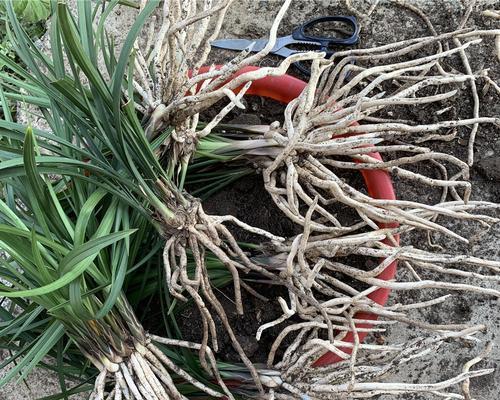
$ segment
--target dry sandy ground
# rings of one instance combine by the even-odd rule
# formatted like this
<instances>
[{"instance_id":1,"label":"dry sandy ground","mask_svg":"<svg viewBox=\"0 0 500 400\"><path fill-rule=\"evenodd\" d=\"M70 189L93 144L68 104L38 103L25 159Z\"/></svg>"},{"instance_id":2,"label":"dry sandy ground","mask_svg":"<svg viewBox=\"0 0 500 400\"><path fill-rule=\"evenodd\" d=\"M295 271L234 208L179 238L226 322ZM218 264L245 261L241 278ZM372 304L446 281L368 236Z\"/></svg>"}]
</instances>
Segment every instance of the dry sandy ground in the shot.
<instances>
[{"instance_id":1,"label":"dry sandy ground","mask_svg":"<svg viewBox=\"0 0 500 400\"><path fill-rule=\"evenodd\" d=\"M403 366L397 374L387 379L409 382L420 381L426 382L442 380L459 372L462 364L480 351L487 341L497 342L497 346L482 366L500 367L500 343L497 338L500 333L499 303L494 299L456 293L450 302L433 310L416 313L420 318L435 323L447 321L478 323L486 324L489 330L479 338L483 341L472 347L457 343L446 344L439 352L407 367ZM429 34L425 25L419 17L389 2L382 1L362 31L361 46L370 47L375 45ZM500 161L500 128L490 127L481 129L478 135L476 150L477 164L472 170L472 180L475 185L474 198L500 202ZM228 16L221 36L258 38L265 35L281 2L273 1L240 0L236 1ZM414 2L430 17L438 32L450 31L456 28L465 10L461 0L419 0ZM291 27L306 19L322 15L346 14L343 1L327 0L295 0L281 31L288 33ZM57 391L57 381L44 371L36 371L27 382L30 389L21 384L12 384L0 392L0 400L36 399ZM464 247L454 243L448 243L451 248L455 247L474 255L500 259L500 227L493 228L485 235L478 237L476 227L465 225L457 230L467 236L474 237L469 247ZM474 71L490 66L490 76L498 82L500 75L499 61L494 57L494 47L490 44L480 44L473 52L471 59ZM493 374L473 381L472 386L475 397L482 400L497 400L500 396L500 368ZM481 18L481 11L488 8L500 9L500 1L478 1L468 25L486 28L500 27L500 22ZM108 28L118 39L128 32L126 28L133 16L128 10L122 9ZM480 94L483 105L481 111L483 115L500 115L499 97L490 90L487 94ZM397 343L418 335L419 331L395 325L385 336L388 343ZM392 293L391 302L407 302L409 297L413 300L428 298L431 294L420 291L411 295ZM456 105L457 115L463 118L471 115L471 97L465 94L461 103ZM415 196L415 187L398 184L397 188L399 197ZM462 157L465 153L464 141L457 141L450 150ZM352 1L359 9L367 10L370 1ZM416 236L405 238L405 243L419 243L425 239ZM417 400L430 398L422 395L402 397ZM214 57L219 60L225 56L219 54ZM484 83L479 82L480 90Z\"/></svg>"}]
</instances>

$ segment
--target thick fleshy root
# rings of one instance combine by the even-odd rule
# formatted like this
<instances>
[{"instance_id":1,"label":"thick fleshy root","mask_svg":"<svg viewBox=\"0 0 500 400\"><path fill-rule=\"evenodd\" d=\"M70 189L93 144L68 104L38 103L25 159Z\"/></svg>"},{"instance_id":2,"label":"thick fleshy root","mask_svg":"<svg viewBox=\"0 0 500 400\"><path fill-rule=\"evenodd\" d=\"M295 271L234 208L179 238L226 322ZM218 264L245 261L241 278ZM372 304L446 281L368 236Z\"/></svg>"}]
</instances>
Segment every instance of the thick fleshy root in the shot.
<instances>
[{"instance_id":1,"label":"thick fleshy root","mask_svg":"<svg viewBox=\"0 0 500 400\"><path fill-rule=\"evenodd\" d=\"M213 389L191 376L166 356L154 342L169 346L182 347L190 349L199 349L199 345L184 341L154 337L152 341L144 345L135 342L135 351L125 360L118 363L104 362L101 371L96 379L95 386L90 398L92 400L117 400L121 399L132 400L187 400L187 397L180 392L175 381L181 380L213 398L221 398L234 399L220 376L215 360L209 348L204 352L208 361L210 375L219 386L220 392Z\"/></svg>"},{"instance_id":2,"label":"thick fleshy root","mask_svg":"<svg viewBox=\"0 0 500 400\"><path fill-rule=\"evenodd\" d=\"M467 243L465 238L436 220L443 219L476 221L487 229L499 219L480 212L500 208L497 204L470 200L469 166L455 157L419 146L422 142L453 139L448 132L441 134L441 130L479 123L500 124L499 118L478 118L438 122L427 125L416 125L407 121L382 119L372 115L390 107L436 103L456 95L455 89L433 96L419 96L419 91L427 87L437 87L474 80L473 75L439 75L439 62L444 58L461 52L476 41L466 42L453 49L404 62L380 64L374 67L362 67L362 61L384 60L401 56L444 40L496 35L497 31L458 31L434 37L406 41L367 50L344 51L342 60L334 66L324 61L313 61L311 80L300 97L287 106L283 128L276 125L263 129L262 137L248 141L234 141L221 151L249 150L246 154L250 160L257 159L262 168L265 186L276 204L289 219L303 227L303 233L285 242L273 242L278 255L268 258L268 264L289 290L289 301L278 299L284 315L262 325L256 334L258 340L265 329L284 323L292 316L299 316L303 322L285 326L272 347L267 364L286 371L294 351L302 351L299 366L307 371L322 354L330 350L342 359L350 359L354 344L342 341L348 332L378 332L382 324L397 321L432 331L459 332L467 327L460 324L435 325L413 320L407 314L408 310L432 306L450 298L446 295L419 303L381 307L367 296L380 288L400 290L441 289L500 297L500 291L486 287L483 283L500 281L500 262L467 256L425 251L408 246L399 247L396 236L416 229L439 233ZM441 200L435 204L416 201L374 199L346 182L338 171L383 170L385 172L442 190ZM341 203L356 211L361 219L346 226L342 225L328 206L333 203ZM407 281L387 281L378 278L392 262L398 262L401 269L409 272ZM412 171L410 166L431 162L443 177L437 179ZM298 338L285 354L283 360L275 365L275 354L283 340L293 332ZM374 267L367 270L364 265L348 265L347 256L362 256L373 261ZM359 312L375 314L381 319L376 322L361 321L354 316ZM375 150L386 156L405 153L409 155L383 161L370 154ZM429 273L441 276L432 280L421 278ZM371 345L357 344L358 349L372 349ZM328 341L315 336L322 330ZM393 89L380 90L381 84ZM473 280L466 284L456 279ZM346 284L345 277L356 284ZM353 122L366 122L358 126Z\"/></svg>"},{"instance_id":3,"label":"thick fleshy root","mask_svg":"<svg viewBox=\"0 0 500 400\"><path fill-rule=\"evenodd\" d=\"M470 198L469 166L458 158L423 146L424 142L453 139L455 128L483 123L500 124L500 118L479 117L463 120L447 120L419 126L406 121L378 118L373 115L387 109L407 105L415 106L439 102L456 96L457 91L451 88L444 93L430 96L419 96L419 91L431 87L438 88L475 80L473 75L441 75L434 72L442 59L462 51L479 40L472 40L447 51L403 62L366 67L361 66L362 60L381 61L402 56L447 39L494 35L500 31L482 31L466 32L461 31L433 37L422 38L366 50L342 51L343 58L334 66L318 61L313 62L312 75L308 85L300 97L289 104L285 112L284 127L270 127L261 140L254 140L254 145L262 147L258 160L262 166L265 186L276 204L292 222L304 225L306 211L317 197L319 203L314 206L314 217L310 220L311 230L337 236L355 231L366 226L376 229L380 223L397 223L458 236L433 221L439 216L463 219L476 219L491 223L498 219L469 215L476 207L463 205L458 208L456 203L444 202L450 194L456 202L468 203ZM440 204L423 204L417 201L379 200L368 196L342 179L342 171L383 170L399 178L442 190ZM361 221L344 227L327 207L334 202L345 204L357 212ZM434 178L412 170L412 165L431 164L441 177ZM243 152L246 144L235 142L227 146L226 151L239 150ZM386 159L383 161L372 156L376 144L376 151ZM258 158L249 151L250 160ZM393 159L387 158L394 154L399 156Z\"/></svg>"}]
</instances>

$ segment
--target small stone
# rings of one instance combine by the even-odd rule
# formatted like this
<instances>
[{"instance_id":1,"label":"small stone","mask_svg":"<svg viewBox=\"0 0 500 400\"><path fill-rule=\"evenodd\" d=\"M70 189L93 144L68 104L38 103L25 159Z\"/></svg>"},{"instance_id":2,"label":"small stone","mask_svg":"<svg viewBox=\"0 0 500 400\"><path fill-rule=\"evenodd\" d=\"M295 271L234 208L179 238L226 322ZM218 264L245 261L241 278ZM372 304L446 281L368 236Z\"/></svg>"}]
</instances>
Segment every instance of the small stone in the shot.
<instances>
[{"instance_id":1,"label":"small stone","mask_svg":"<svg viewBox=\"0 0 500 400\"><path fill-rule=\"evenodd\" d=\"M492 156L483 158L477 162L477 166L482 175L490 180L495 181L500 181L500 158L497 154Z\"/></svg>"},{"instance_id":2,"label":"small stone","mask_svg":"<svg viewBox=\"0 0 500 400\"><path fill-rule=\"evenodd\" d=\"M238 340L243 349L248 356L252 356L259 348L259 346L255 337L247 336L240 336L239 335Z\"/></svg>"},{"instance_id":3,"label":"small stone","mask_svg":"<svg viewBox=\"0 0 500 400\"><path fill-rule=\"evenodd\" d=\"M384 336L380 334L377 334L373 336L375 336L375 340L378 345L382 345L386 344L386 340L385 336Z\"/></svg>"},{"instance_id":4,"label":"small stone","mask_svg":"<svg viewBox=\"0 0 500 400\"><path fill-rule=\"evenodd\" d=\"M259 125L262 123L261 120L257 115L253 114L242 113L234 118L228 123L233 124L240 124L255 125Z\"/></svg>"}]
</instances>

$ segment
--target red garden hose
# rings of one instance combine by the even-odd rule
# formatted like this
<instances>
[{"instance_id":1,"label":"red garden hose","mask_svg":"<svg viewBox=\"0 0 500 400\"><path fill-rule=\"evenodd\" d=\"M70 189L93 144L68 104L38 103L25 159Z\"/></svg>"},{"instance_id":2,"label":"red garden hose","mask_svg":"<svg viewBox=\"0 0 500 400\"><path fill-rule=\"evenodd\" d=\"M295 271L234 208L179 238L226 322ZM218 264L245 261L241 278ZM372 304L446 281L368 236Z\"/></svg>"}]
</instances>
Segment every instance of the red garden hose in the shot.
<instances>
[{"instance_id":1,"label":"red garden hose","mask_svg":"<svg viewBox=\"0 0 500 400\"><path fill-rule=\"evenodd\" d=\"M285 104L299 96L307 84L303 81L289 75L281 76L269 76L253 82L246 94L270 98ZM376 199L395 200L396 198L390 175L386 171L378 170L361 170L368 193L371 197ZM373 301L382 306L387 302L390 291L388 288L379 288L367 296ZM336 353L328 352L318 359L313 366L323 366L332 364L342 360ZM378 279L386 280L390 280L395 277L397 266L397 261L394 261L377 276ZM370 320L376 321L377 315L365 312L359 312L354 317L355 319ZM247 66L242 69L229 78L228 81L244 73L260 69L259 67L251 66ZM354 336L352 332L348 332L342 341L354 343ZM369 328L372 326L368 323L360 323L355 326L358 328ZM358 332L359 341L362 342L366 336L368 332ZM369 154L372 158L382 159L379 153L375 152ZM380 223L380 228L397 226L397 223L389 224L384 224ZM344 352L350 354L352 348L339 348ZM202 67L199 72L200 74L208 71L209 67ZM399 242L399 235L395 239ZM384 243L391 244L385 240ZM216 66L217 69L222 66ZM234 90L237 93L239 89Z\"/></svg>"}]
</instances>

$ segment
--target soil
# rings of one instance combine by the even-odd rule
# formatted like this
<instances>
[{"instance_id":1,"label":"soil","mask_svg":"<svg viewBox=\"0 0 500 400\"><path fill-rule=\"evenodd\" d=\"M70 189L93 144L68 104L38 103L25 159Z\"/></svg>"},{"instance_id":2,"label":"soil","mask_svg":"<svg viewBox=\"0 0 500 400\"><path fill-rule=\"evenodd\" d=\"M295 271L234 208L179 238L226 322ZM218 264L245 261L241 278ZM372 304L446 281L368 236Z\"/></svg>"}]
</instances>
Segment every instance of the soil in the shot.
<instances>
[{"instance_id":1,"label":"soil","mask_svg":"<svg viewBox=\"0 0 500 400\"><path fill-rule=\"evenodd\" d=\"M284 218L282 213L274 203L271 197L265 189L260 175L256 174L251 176L243 177L233 184L212 196L203 202L203 206L206 212L215 215L222 215L229 214L252 226L267 230L272 233L284 237L291 237L300 233L300 227L292 222L288 218ZM244 242L258 244L262 242L262 237L248 232L236 226L230 226L232 232L240 242Z\"/></svg>"}]
</instances>

